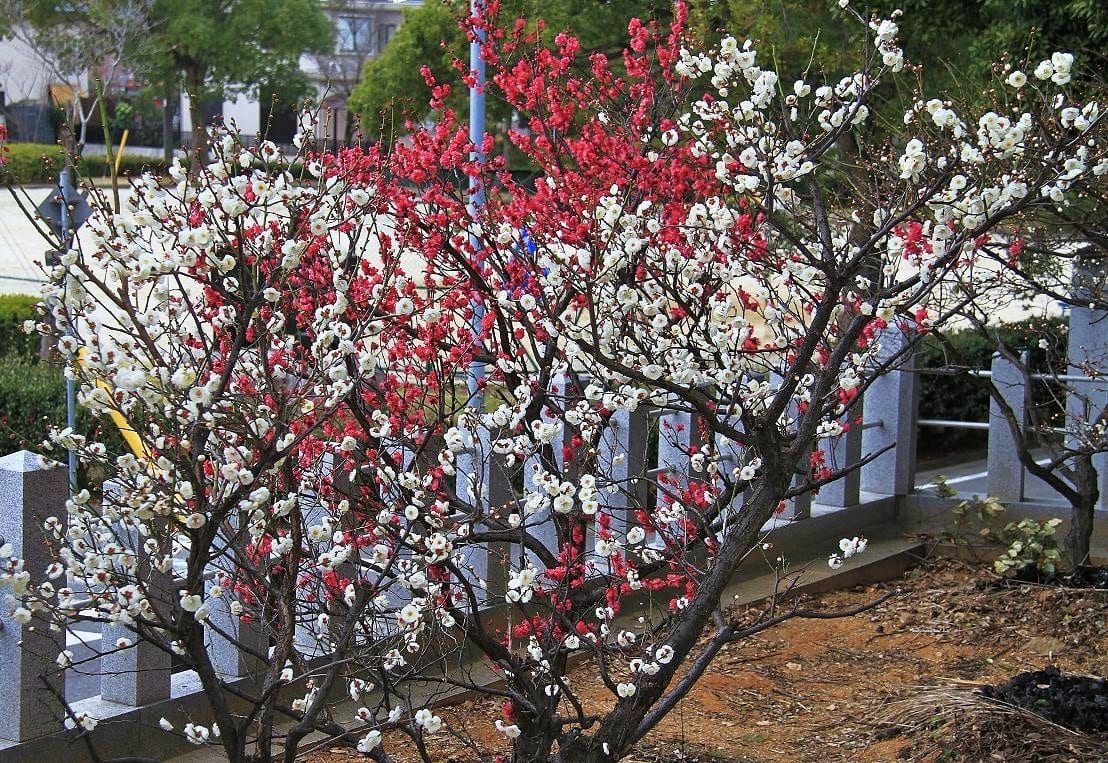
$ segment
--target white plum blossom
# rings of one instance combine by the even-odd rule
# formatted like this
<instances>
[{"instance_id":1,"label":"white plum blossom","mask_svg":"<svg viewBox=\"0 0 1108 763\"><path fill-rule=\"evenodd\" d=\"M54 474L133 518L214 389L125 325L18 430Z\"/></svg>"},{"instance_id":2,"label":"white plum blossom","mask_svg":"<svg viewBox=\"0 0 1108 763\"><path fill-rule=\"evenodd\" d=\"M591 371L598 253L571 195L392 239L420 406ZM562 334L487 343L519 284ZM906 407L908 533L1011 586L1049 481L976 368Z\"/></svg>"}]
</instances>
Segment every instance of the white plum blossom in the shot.
<instances>
[{"instance_id":1,"label":"white plum blossom","mask_svg":"<svg viewBox=\"0 0 1108 763\"><path fill-rule=\"evenodd\" d=\"M366 733L364 737L357 742L356 749L363 754L369 754L381 744L382 736L378 730L374 729Z\"/></svg>"},{"instance_id":2,"label":"white plum blossom","mask_svg":"<svg viewBox=\"0 0 1108 763\"><path fill-rule=\"evenodd\" d=\"M515 739L519 737L521 733L521 730L519 726L515 724L506 724L504 721L497 719L494 724L497 730L509 739Z\"/></svg>"},{"instance_id":3,"label":"white plum blossom","mask_svg":"<svg viewBox=\"0 0 1108 763\"><path fill-rule=\"evenodd\" d=\"M828 560L828 565L833 569L839 569L843 564L845 560L850 558L865 551L868 542L866 538L862 537L842 538L839 544L840 553L831 554Z\"/></svg>"},{"instance_id":4,"label":"white plum blossom","mask_svg":"<svg viewBox=\"0 0 1108 763\"><path fill-rule=\"evenodd\" d=\"M183 727L183 734L188 741L196 745L203 745L207 744L212 734L207 727L189 722Z\"/></svg>"}]
</instances>

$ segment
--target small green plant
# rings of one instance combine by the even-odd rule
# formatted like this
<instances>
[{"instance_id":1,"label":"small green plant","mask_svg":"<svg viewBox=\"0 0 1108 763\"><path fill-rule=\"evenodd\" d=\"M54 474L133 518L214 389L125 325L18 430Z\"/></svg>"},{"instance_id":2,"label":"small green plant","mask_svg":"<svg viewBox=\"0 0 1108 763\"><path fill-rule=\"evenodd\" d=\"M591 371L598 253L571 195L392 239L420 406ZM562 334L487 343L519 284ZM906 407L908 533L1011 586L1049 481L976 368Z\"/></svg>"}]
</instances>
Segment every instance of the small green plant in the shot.
<instances>
[{"instance_id":1,"label":"small green plant","mask_svg":"<svg viewBox=\"0 0 1108 763\"><path fill-rule=\"evenodd\" d=\"M1017 573L1033 568L1045 577L1053 577L1062 558L1061 550L1055 537L1056 528L1061 524L1061 519L1053 518L1043 521L1027 518L1017 522L1010 523L1002 530L1001 539L1009 546L994 562L994 569L999 574Z\"/></svg>"},{"instance_id":2,"label":"small green plant","mask_svg":"<svg viewBox=\"0 0 1108 763\"><path fill-rule=\"evenodd\" d=\"M974 497L960 501L952 507L953 526L945 535L952 543L957 543L971 536L977 536L988 542L1000 542L990 525L1005 512L1005 507L994 497ZM947 484L947 478L939 474L935 479L937 495L943 498L954 498L958 492Z\"/></svg>"},{"instance_id":3,"label":"small green plant","mask_svg":"<svg viewBox=\"0 0 1108 763\"><path fill-rule=\"evenodd\" d=\"M64 426L66 419L66 383L60 367L53 364L24 359L17 356L0 356L0 457L24 449L44 454L41 444L46 438L50 424ZM122 454L128 450L117 427L108 419L95 417L82 407L77 407L77 429L80 434L104 444L110 454ZM77 480L81 487L88 487L93 494L98 494L105 476L102 467L81 465ZM56 450L45 454L64 461L64 452Z\"/></svg>"},{"instance_id":4,"label":"small green plant","mask_svg":"<svg viewBox=\"0 0 1108 763\"><path fill-rule=\"evenodd\" d=\"M951 511L954 517L954 531L956 535L963 535L976 529L977 534L988 540L994 538L994 533L988 525L1005 512L1005 506L993 497L980 498L975 495L972 499L962 500L953 507Z\"/></svg>"},{"instance_id":5,"label":"small green plant","mask_svg":"<svg viewBox=\"0 0 1108 763\"><path fill-rule=\"evenodd\" d=\"M1018 574L1024 571L1034 570L1044 577L1054 576L1062 557L1061 549L1055 537L1055 531L1062 521L1058 517L1042 521L1029 518L1009 523L998 532L993 526L1006 511L1006 507L995 497L975 497L960 501L950 510L953 516L953 529L946 535L956 543L970 536L978 536L985 542L998 544L1007 547L993 563L994 569L1000 575ZM935 479L939 496L952 497L957 493L946 484L946 478L940 475Z\"/></svg>"},{"instance_id":6,"label":"small green plant","mask_svg":"<svg viewBox=\"0 0 1108 763\"><path fill-rule=\"evenodd\" d=\"M944 475L940 474L935 477L936 492L939 497L944 498L951 498L957 495L957 491L949 485L947 481L949 479Z\"/></svg>"}]
</instances>

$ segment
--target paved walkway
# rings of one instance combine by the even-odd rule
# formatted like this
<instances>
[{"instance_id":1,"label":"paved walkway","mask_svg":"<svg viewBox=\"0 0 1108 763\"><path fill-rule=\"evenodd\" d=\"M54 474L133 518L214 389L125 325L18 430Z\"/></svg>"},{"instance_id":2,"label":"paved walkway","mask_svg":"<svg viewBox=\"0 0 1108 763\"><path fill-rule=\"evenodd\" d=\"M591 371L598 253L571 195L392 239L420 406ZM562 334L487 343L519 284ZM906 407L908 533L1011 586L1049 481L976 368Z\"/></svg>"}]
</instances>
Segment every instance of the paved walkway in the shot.
<instances>
[{"instance_id":1,"label":"paved walkway","mask_svg":"<svg viewBox=\"0 0 1108 763\"><path fill-rule=\"evenodd\" d=\"M11 192L0 188L0 294L24 293L37 296L43 277L41 270L37 263L41 262L48 247L47 243L37 232L18 205ZM31 206L36 206L52 194L50 187L41 186L27 189L26 194L16 189L21 201Z\"/></svg>"},{"instance_id":2,"label":"paved walkway","mask_svg":"<svg viewBox=\"0 0 1108 763\"><path fill-rule=\"evenodd\" d=\"M916 491L928 495L937 495L936 478L940 475L944 476L948 485L959 492L984 496L988 495L988 476L986 459L980 458L940 467L920 470L916 477ZM1024 492L1025 500L1038 502L1057 503L1064 503L1064 499L1048 485L1041 480L1030 475L1026 475ZM1045 456L1045 452L1036 452L1036 458L1041 461Z\"/></svg>"}]
</instances>

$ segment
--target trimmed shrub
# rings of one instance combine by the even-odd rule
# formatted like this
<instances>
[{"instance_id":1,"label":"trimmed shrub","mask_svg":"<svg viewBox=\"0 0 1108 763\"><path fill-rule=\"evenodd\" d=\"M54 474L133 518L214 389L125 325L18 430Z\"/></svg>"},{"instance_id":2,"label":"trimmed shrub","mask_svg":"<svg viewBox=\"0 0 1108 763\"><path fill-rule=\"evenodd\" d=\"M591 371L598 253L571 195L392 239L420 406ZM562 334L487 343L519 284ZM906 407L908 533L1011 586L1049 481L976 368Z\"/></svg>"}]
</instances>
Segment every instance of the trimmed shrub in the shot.
<instances>
[{"instance_id":1,"label":"trimmed shrub","mask_svg":"<svg viewBox=\"0 0 1108 763\"><path fill-rule=\"evenodd\" d=\"M36 358L40 347L41 337L37 334L28 334L23 331L23 323L30 319L38 320L40 316L33 307L39 302L39 298L27 295L0 295L0 351L4 356L21 358L32 360Z\"/></svg>"},{"instance_id":2,"label":"trimmed shrub","mask_svg":"<svg viewBox=\"0 0 1108 763\"><path fill-rule=\"evenodd\" d=\"M4 170L13 182L24 184L51 184L57 182L58 173L64 162L64 153L61 145L23 143L10 143L6 166ZM162 159L125 154L120 163L120 175L136 175L147 170L166 175L166 165ZM83 177L102 177L109 174L106 154L90 152L83 156L78 166L79 174Z\"/></svg>"},{"instance_id":3,"label":"trimmed shrub","mask_svg":"<svg viewBox=\"0 0 1108 763\"><path fill-rule=\"evenodd\" d=\"M50 425L64 426L66 419L66 386L65 379L59 366L9 357L0 357L0 456L24 449L39 453L44 453L41 443L46 437ZM109 419L98 419L79 408L77 414L77 430L87 437L104 443L111 455L126 453L126 445L119 431ZM105 476L95 467L82 467L78 474L78 483L97 494ZM49 454L57 460L65 460L64 452L55 451Z\"/></svg>"},{"instance_id":4,"label":"trimmed shrub","mask_svg":"<svg viewBox=\"0 0 1108 763\"><path fill-rule=\"evenodd\" d=\"M22 184L56 182L57 173L63 163L64 153L60 145L26 143L9 143L8 147L7 160L3 171L5 179L9 179L13 182Z\"/></svg>"},{"instance_id":5,"label":"trimmed shrub","mask_svg":"<svg viewBox=\"0 0 1108 763\"><path fill-rule=\"evenodd\" d=\"M167 175L167 165L161 158L141 156L125 153L119 165L119 173L121 177L128 176L136 176L148 171L161 175ZM90 154L83 156L80 166L81 175L95 178L110 176L106 156L102 154Z\"/></svg>"},{"instance_id":6,"label":"trimmed shrub","mask_svg":"<svg viewBox=\"0 0 1108 763\"><path fill-rule=\"evenodd\" d=\"M39 302L38 298L27 295L0 295L0 350L4 355L32 359L36 358L40 345L40 336L36 334L25 334L22 328L24 322L29 319L39 319L34 307ZM5 410L0 406L0 412Z\"/></svg>"},{"instance_id":7,"label":"trimmed shrub","mask_svg":"<svg viewBox=\"0 0 1108 763\"><path fill-rule=\"evenodd\" d=\"M23 449L42 452L41 443L47 435L48 421L58 423L64 422L66 414L65 395L65 381L58 367L17 358L5 357L0 359L0 452L8 453Z\"/></svg>"}]
</instances>

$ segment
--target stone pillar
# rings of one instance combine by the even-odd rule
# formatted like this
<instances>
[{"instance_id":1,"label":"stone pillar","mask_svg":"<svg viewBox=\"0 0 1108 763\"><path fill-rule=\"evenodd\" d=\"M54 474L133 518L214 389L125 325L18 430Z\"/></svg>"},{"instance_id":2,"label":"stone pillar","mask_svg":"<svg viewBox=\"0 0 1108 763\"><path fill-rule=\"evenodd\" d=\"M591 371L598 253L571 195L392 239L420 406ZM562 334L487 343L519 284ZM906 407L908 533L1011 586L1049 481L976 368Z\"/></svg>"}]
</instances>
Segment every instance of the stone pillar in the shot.
<instances>
[{"instance_id":1,"label":"stone pillar","mask_svg":"<svg viewBox=\"0 0 1108 763\"><path fill-rule=\"evenodd\" d=\"M206 628L206 636L214 669L224 678L254 677L259 679L269 667L267 660L255 655L269 655L269 640L262 626L253 620L246 621L232 612L232 604L238 598L228 590L222 596L209 600L211 611L208 621L210 627Z\"/></svg>"},{"instance_id":2,"label":"stone pillar","mask_svg":"<svg viewBox=\"0 0 1108 763\"><path fill-rule=\"evenodd\" d=\"M810 518L813 499L813 494L810 490L786 502L784 513L775 516L779 520L798 520ZM810 461L810 453L806 453L796 465L796 472L791 481L791 487L798 487L808 482L809 475L811 470ZM790 401L778 422L778 426L785 430L795 432L798 415L798 410L795 399ZM782 386L784 381L782 376L775 372L771 372L769 377L774 389L775 396Z\"/></svg>"},{"instance_id":3,"label":"stone pillar","mask_svg":"<svg viewBox=\"0 0 1108 763\"><path fill-rule=\"evenodd\" d=\"M106 623L101 628L101 697L105 700L135 707L170 698L171 684L171 658L169 653L136 632L136 626ZM166 575L157 569L158 555L151 555L145 547L144 538L136 528L119 525L116 530L117 540L135 554L136 564L127 576L143 590L152 609L162 613L168 612L175 597L172 572ZM104 501L109 502L119 497L109 482L104 489ZM129 647L121 648L116 645L120 638L132 642Z\"/></svg>"},{"instance_id":4,"label":"stone pillar","mask_svg":"<svg viewBox=\"0 0 1108 763\"><path fill-rule=\"evenodd\" d=\"M524 505L528 496L534 494L539 488L535 478L535 469L543 467L539 456L532 456L523 465L523 494L516 510L520 514L526 533L540 542L547 549L556 556L559 550L558 545L557 529L552 514L551 498L547 497L543 508L529 516L524 514ZM553 452L555 464L559 469L563 466L562 449L565 432L564 427L556 435L551 445ZM523 555L541 570L545 567L534 554L528 552ZM512 554L512 564L519 564L519 551L513 547Z\"/></svg>"},{"instance_id":5,"label":"stone pillar","mask_svg":"<svg viewBox=\"0 0 1108 763\"><path fill-rule=\"evenodd\" d=\"M601 490L601 505L606 505L612 516L612 531L621 535L627 532L630 520L629 512L636 509L645 509L648 499L648 483L646 474L648 466L649 420L647 409L640 406L633 411L621 410L614 413L609 422L609 428L600 442L598 460L602 475L610 481Z\"/></svg>"},{"instance_id":6,"label":"stone pillar","mask_svg":"<svg viewBox=\"0 0 1108 763\"><path fill-rule=\"evenodd\" d=\"M503 456L493 453L493 439L489 431L483 428L474 436L473 449L458 454L456 458L457 491L462 502L473 505L479 515L486 516L495 513L506 520L516 496L511 483L511 475ZM510 550L508 544L490 544L486 543L467 547L464 556L478 578L486 579L489 596L500 597L506 590L506 578L504 564ZM478 532L487 528L479 519L471 529Z\"/></svg>"},{"instance_id":7,"label":"stone pillar","mask_svg":"<svg viewBox=\"0 0 1108 763\"><path fill-rule=\"evenodd\" d=\"M1009 421L995 401L991 399L988 436L988 492L990 496L1005 501L1022 501L1025 493L1025 471L1019 459L1019 449L1017 440L1012 434ZM1006 359L998 353L993 356L991 368L993 385L1013 412L1018 426L1026 427L1029 402L1029 393L1019 366Z\"/></svg>"},{"instance_id":8,"label":"stone pillar","mask_svg":"<svg viewBox=\"0 0 1108 763\"><path fill-rule=\"evenodd\" d=\"M546 505L532 514L526 514L524 507L529 497L540 490L535 477L535 469L541 466L540 458L532 457L524 462L523 490L518 509L525 534L538 541L553 554L557 555L557 531L553 520L549 497L546 497ZM541 571L545 566L534 553L524 550L521 555ZM520 552L513 543L511 554L512 565L520 565ZM554 447L560 447L556 440Z\"/></svg>"},{"instance_id":9,"label":"stone pillar","mask_svg":"<svg viewBox=\"0 0 1108 763\"><path fill-rule=\"evenodd\" d=\"M919 378L915 365L916 351L908 352L897 367L873 380L867 391L862 408L865 428L862 433L862 451L868 455L893 446L862 468L860 486L863 491L886 495L903 496L913 491L915 480ZM901 332L889 330L882 334L879 361L893 357L900 352L908 340Z\"/></svg>"},{"instance_id":10,"label":"stone pillar","mask_svg":"<svg viewBox=\"0 0 1108 763\"><path fill-rule=\"evenodd\" d=\"M0 715L0 738L13 741L22 741L61 730L64 712L54 693L63 691L63 680L55 660L62 649L44 624L36 619L25 625L18 624L6 603L0 609L0 690L5 699L5 710ZM0 534L5 542L11 544L13 557L22 558L34 581L40 582L53 558L44 537L43 522L51 516L64 523L67 516L66 502L68 497L67 472L61 464L42 460L37 454L21 451L0 459ZM42 682L45 675L52 691Z\"/></svg>"},{"instance_id":11,"label":"stone pillar","mask_svg":"<svg viewBox=\"0 0 1108 763\"><path fill-rule=\"evenodd\" d=\"M269 638L264 626L252 618L254 610L246 607L247 621L232 611L232 604L240 598L233 590L234 570L232 543L243 546L250 540L247 535L227 538L228 546L224 554L232 585L227 587L219 575L206 586L208 591L217 584L224 589L221 596L207 599L210 609L205 635L214 670L224 678L254 677L260 679L269 666L267 661L257 656L269 654ZM228 520L231 533L237 533L245 517L236 512Z\"/></svg>"},{"instance_id":12,"label":"stone pillar","mask_svg":"<svg viewBox=\"0 0 1108 763\"><path fill-rule=\"evenodd\" d=\"M690 453L698 452L702 443L696 417L688 412L669 412L662 414L659 418L658 470L667 472L673 477L686 480L704 476L693 471L690 461Z\"/></svg>"},{"instance_id":13,"label":"stone pillar","mask_svg":"<svg viewBox=\"0 0 1108 763\"><path fill-rule=\"evenodd\" d=\"M1089 372L1104 374L1108 371L1108 311L1073 306L1070 312L1070 322L1068 342L1068 374L1079 376L1088 376ZM1067 428L1074 432L1087 432L1090 424L1105 416L1105 410L1108 405L1108 375L1099 378L1070 382L1068 386L1073 391L1067 396L1066 410ZM1096 507L1101 510L1108 509L1108 453L1098 453L1092 458L1093 466L1097 473L1098 486L1100 493ZM1088 440L1095 436L1084 437L1084 448L1088 448Z\"/></svg>"},{"instance_id":14,"label":"stone pillar","mask_svg":"<svg viewBox=\"0 0 1108 763\"><path fill-rule=\"evenodd\" d=\"M855 420L862 416L864 401L856 399L840 419L846 429L840 436L834 439L828 454L828 462L831 468L836 470L857 466L862 457L863 431L862 422ZM820 488L818 504L834 507L845 507L857 505L860 499L861 475L861 468L853 468L841 478Z\"/></svg>"},{"instance_id":15,"label":"stone pillar","mask_svg":"<svg viewBox=\"0 0 1108 763\"><path fill-rule=\"evenodd\" d=\"M813 500L813 492L809 490L788 501L783 515L779 515L781 519L801 520L810 518ZM806 478L802 473L793 477L792 486L796 487L805 482ZM810 464L805 459L798 467L802 470L810 470Z\"/></svg>"},{"instance_id":16,"label":"stone pillar","mask_svg":"<svg viewBox=\"0 0 1108 763\"><path fill-rule=\"evenodd\" d=\"M721 479L734 480L733 472L740 468L744 460L744 454L741 446L736 442L717 432L713 439L715 448L719 458L717 471ZM741 511L745 501L751 495L749 490L735 496L727 507L721 512L720 531L716 537L722 537L722 532L729 524L732 518ZM739 416L728 417L726 424L737 430L742 432L743 426Z\"/></svg>"}]
</instances>

